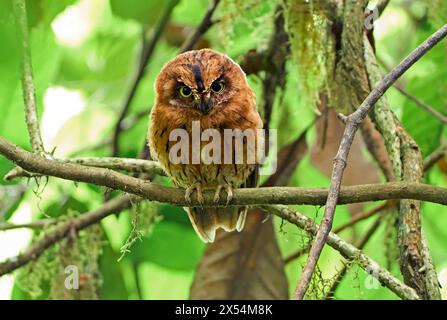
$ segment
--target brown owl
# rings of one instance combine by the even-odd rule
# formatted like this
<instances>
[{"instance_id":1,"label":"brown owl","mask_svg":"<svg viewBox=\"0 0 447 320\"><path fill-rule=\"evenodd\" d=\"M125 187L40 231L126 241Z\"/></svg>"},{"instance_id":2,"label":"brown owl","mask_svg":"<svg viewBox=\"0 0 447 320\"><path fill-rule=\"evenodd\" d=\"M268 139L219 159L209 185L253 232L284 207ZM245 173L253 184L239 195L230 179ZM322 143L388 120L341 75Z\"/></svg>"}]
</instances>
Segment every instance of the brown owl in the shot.
<instances>
[{"instance_id":1,"label":"brown owl","mask_svg":"<svg viewBox=\"0 0 447 320\"><path fill-rule=\"evenodd\" d=\"M163 67L155 82L156 99L151 114L148 137L151 153L159 162L176 186L186 189L185 198L190 203L192 193L196 192L199 203L203 201L202 190L215 190L214 201L218 202L223 189L227 195L227 204L232 199L233 188L256 187L259 162L259 157L252 157L263 143L262 136L256 134L263 125L256 108L255 97L247 82L245 74L238 64L225 55L208 49L187 52L179 55ZM206 242L214 242L216 229L220 227L227 231L242 230L244 225L247 207L185 207L193 226L200 238ZM242 153L236 154L240 149L236 142L237 136L252 131L253 135L242 135ZM179 137L186 137L179 148ZM175 132L184 133L179 135L172 139ZM232 140L226 140L229 135L233 135ZM211 142L214 148L210 148Z\"/></svg>"}]
</instances>

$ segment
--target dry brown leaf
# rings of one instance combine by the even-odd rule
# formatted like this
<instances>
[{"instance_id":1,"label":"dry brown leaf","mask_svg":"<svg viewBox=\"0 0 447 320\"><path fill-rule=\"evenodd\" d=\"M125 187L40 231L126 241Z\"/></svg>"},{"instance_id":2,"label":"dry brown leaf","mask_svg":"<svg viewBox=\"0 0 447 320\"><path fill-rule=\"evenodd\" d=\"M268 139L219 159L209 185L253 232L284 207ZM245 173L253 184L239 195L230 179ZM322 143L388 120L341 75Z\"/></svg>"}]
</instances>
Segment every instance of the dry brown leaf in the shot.
<instances>
[{"instance_id":1,"label":"dry brown leaf","mask_svg":"<svg viewBox=\"0 0 447 320\"><path fill-rule=\"evenodd\" d=\"M263 224L264 214L259 209L251 209L248 214L246 224L243 232L237 233L218 232L215 242L209 245L198 266L195 279L191 288L190 299L288 299L288 285L280 252L277 244L271 218Z\"/></svg>"}]
</instances>

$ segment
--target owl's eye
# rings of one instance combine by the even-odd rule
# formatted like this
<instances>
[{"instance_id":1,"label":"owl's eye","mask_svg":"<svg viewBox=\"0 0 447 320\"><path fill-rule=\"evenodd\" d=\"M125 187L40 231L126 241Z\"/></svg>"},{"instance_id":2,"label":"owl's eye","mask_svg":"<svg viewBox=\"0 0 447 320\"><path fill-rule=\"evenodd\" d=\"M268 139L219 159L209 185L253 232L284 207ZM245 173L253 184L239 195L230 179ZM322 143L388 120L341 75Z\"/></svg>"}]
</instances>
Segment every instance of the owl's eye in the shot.
<instances>
[{"instance_id":1,"label":"owl's eye","mask_svg":"<svg viewBox=\"0 0 447 320\"><path fill-rule=\"evenodd\" d=\"M192 92L192 90L187 86L182 86L179 88L179 92L181 96L186 98L191 96Z\"/></svg>"},{"instance_id":2,"label":"owl's eye","mask_svg":"<svg viewBox=\"0 0 447 320\"><path fill-rule=\"evenodd\" d=\"M219 81L214 81L211 86L211 90L216 93L218 93L222 91L223 91L224 87L225 87L223 82Z\"/></svg>"}]
</instances>

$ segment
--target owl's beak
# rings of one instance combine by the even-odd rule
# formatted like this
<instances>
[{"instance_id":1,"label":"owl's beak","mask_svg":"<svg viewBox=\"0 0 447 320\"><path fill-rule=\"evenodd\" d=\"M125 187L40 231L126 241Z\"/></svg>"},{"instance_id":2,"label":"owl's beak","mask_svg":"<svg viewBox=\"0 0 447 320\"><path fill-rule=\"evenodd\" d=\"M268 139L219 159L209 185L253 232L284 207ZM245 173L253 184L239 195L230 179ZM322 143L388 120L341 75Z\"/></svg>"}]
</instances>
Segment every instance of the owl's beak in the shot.
<instances>
[{"instance_id":1,"label":"owl's beak","mask_svg":"<svg viewBox=\"0 0 447 320\"><path fill-rule=\"evenodd\" d=\"M210 104L209 100L200 100L199 105L199 109L202 113L207 114L212 108L211 104Z\"/></svg>"},{"instance_id":2,"label":"owl's beak","mask_svg":"<svg viewBox=\"0 0 447 320\"><path fill-rule=\"evenodd\" d=\"M210 102L210 98L209 94L203 94L196 98L196 106L200 112L201 111L204 114L208 114L212 108L212 104Z\"/></svg>"}]
</instances>

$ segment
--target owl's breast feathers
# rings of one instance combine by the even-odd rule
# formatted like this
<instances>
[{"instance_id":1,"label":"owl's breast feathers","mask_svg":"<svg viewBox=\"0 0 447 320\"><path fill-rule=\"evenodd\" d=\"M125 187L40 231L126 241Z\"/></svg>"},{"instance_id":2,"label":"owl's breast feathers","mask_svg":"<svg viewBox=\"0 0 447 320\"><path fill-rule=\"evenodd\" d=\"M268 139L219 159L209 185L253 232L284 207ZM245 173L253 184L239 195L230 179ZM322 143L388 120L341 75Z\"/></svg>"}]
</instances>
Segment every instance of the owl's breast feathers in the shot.
<instances>
[{"instance_id":1,"label":"owl's breast feathers","mask_svg":"<svg viewBox=\"0 0 447 320\"><path fill-rule=\"evenodd\" d=\"M218 189L222 186L233 188L244 186L253 187L256 175L258 164L257 149L264 144L261 136L256 135L256 129L262 129L262 122L256 108L254 95L241 68L227 56L208 49L190 51L177 56L162 69L155 82L156 101L151 113L151 121L148 136L151 153L160 163L177 187L187 188L199 184L202 189ZM194 228L201 239L206 242L213 242L217 228L222 228L227 231L242 230L244 224L247 208L243 207L211 208L189 207L186 210ZM229 153L225 146L224 129L253 130L254 143L248 143L249 139L243 141L243 162L238 156L238 161L215 161L219 157L230 155L231 159L235 160L237 153L233 145ZM214 161L203 161L202 150L212 141L214 146L214 136L208 140L197 138L193 133L193 125L199 123L199 134L208 129L216 129L220 134L221 154L215 155L213 151L207 155ZM183 129L189 143L187 161L176 162L170 160L170 152L179 141L170 141L170 136L174 129ZM247 154L255 152L255 159L249 158ZM193 155L196 160L199 152L199 161L192 161Z\"/></svg>"},{"instance_id":2,"label":"owl's breast feathers","mask_svg":"<svg viewBox=\"0 0 447 320\"><path fill-rule=\"evenodd\" d=\"M262 122L257 112L246 110L255 107L253 102L244 107L233 108L226 106L225 112L212 113L205 117L201 117L187 112L181 113L178 109L167 107L159 108L155 107L151 115L151 126L149 132L149 141L151 152L160 163L166 172L177 186L186 188L197 182L201 182L204 188L214 189L220 184L229 184L235 187L240 187L259 163L248 162L247 152L252 152L256 154L257 148L262 142L255 129L262 129ZM198 142L193 141L192 127L193 121L199 121L200 134L207 129L216 129L220 134L221 140L221 162L205 164L202 157L199 164L193 164L192 158L194 155L193 144ZM234 143L229 149L232 154L232 163L224 164L225 147L223 142L225 129L239 129L243 131L247 129L252 130L255 139L254 146L247 147L245 138L243 150L244 154L243 163L235 164L235 148ZM185 164L181 163L177 164L172 163L170 156L171 147L179 141L169 141L170 133L175 129L184 129L189 135L189 161ZM200 141L200 151L213 140L208 141Z\"/></svg>"}]
</instances>

